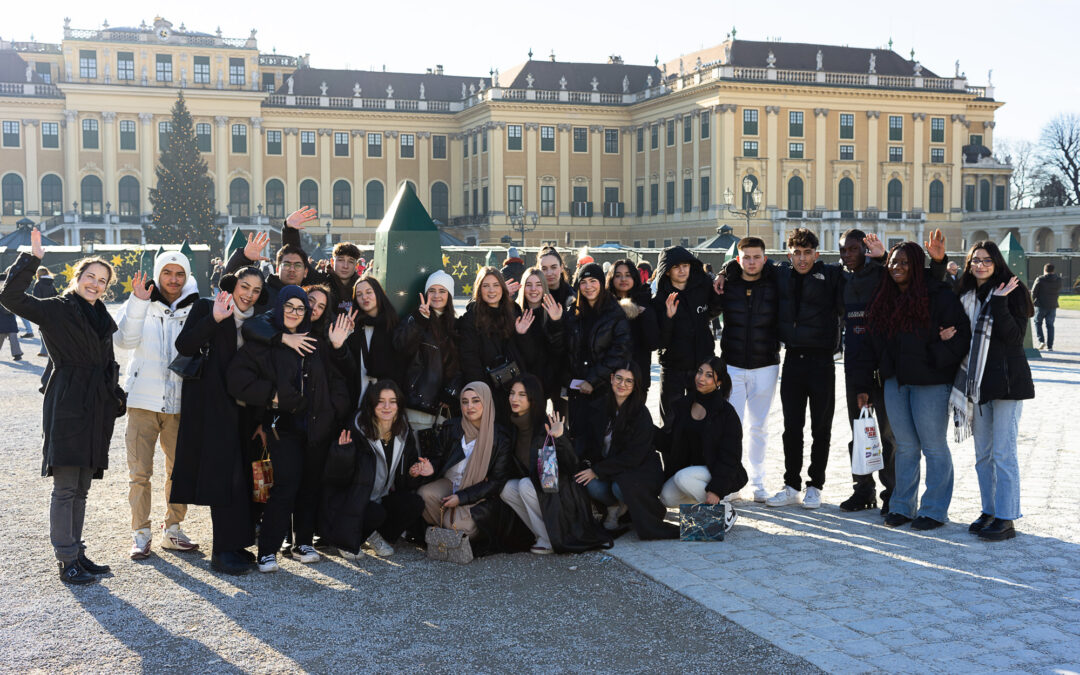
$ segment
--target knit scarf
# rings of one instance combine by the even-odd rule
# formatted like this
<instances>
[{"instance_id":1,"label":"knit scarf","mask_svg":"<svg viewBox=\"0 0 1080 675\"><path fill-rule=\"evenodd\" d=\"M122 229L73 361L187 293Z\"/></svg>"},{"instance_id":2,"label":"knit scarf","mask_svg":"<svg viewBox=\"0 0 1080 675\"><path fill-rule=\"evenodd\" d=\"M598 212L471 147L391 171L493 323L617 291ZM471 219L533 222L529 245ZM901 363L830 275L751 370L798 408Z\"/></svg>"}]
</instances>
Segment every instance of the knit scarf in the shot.
<instances>
[{"instance_id":1,"label":"knit scarf","mask_svg":"<svg viewBox=\"0 0 1080 675\"><path fill-rule=\"evenodd\" d=\"M245 321L253 316L255 309L254 305L250 306L246 311L241 311L234 303L233 308L233 317L236 329L237 341L237 347L238 349L243 346L244 342L242 334L242 326Z\"/></svg>"},{"instance_id":2,"label":"knit scarf","mask_svg":"<svg viewBox=\"0 0 1080 675\"><path fill-rule=\"evenodd\" d=\"M971 436L975 408L980 401L980 388L984 373L992 332L993 318L990 312L991 291L983 302L979 302L976 289L965 293L960 299L966 313L971 323L972 341L967 358L961 364L956 374L950 397L954 427L954 440L959 443Z\"/></svg>"},{"instance_id":3,"label":"knit scarf","mask_svg":"<svg viewBox=\"0 0 1080 675\"><path fill-rule=\"evenodd\" d=\"M461 488L466 488L486 480L493 450L495 410L490 388L486 383L475 381L468 384L461 392L473 391L480 397L483 411L479 426L462 417L461 422L465 443L476 442L468 460L462 479Z\"/></svg>"}]
</instances>

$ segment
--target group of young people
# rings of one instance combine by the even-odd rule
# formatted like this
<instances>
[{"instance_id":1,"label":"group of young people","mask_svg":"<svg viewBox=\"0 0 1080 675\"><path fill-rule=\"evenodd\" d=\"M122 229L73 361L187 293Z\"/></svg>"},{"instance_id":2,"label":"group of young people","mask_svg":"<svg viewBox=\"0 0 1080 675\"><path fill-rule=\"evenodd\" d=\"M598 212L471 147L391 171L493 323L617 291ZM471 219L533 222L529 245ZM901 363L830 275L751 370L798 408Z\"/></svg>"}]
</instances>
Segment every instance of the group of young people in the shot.
<instances>
[{"instance_id":1,"label":"group of young people","mask_svg":"<svg viewBox=\"0 0 1080 675\"><path fill-rule=\"evenodd\" d=\"M834 355L843 348L849 419L872 405L884 446L885 468L879 474L884 525L931 529L946 522L954 475L947 437L951 421L956 441L974 434L983 513L970 530L991 541L1011 537L1020 514L1016 438L1022 401L1035 395L1022 344L1032 310L1029 296L992 242L977 242L968 252L957 291L945 283L945 245L939 231L923 247L908 241L887 252L875 235L850 230L842 241L842 264L824 264L813 232L797 229L787 239L788 262L769 261L763 241L749 236L738 243L739 254L714 279L684 247L666 248L651 279L627 258L606 266L582 260L571 278L556 248L541 249L533 267L480 269L465 313L455 315L455 279L441 270L429 275L417 309L400 318L376 278L357 273L358 247L339 243L325 272L314 267L300 245L299 231L318 214L303 208L286 218L272 274L258 270L270 236L260 232L226 262L215 297L200 298L185 255L159 253L151 276L139 274L115 321L103 304L115 271L100 257L80 261L66 293L46 300L25 294L44 255L39 235L8 271L0 304L38 324L54 366L45 390L43 475L54 477L49 531L63 581L86 584L109 568L87 558L82 529L89 483L107 468L114 421L125 413L133 560L152 554L151 479L155 446L164 450L166 517L161 527L162 547L187 552L199 547L181 528L189 504L210 506L213 568L227 574L277 571L280 554L313 564L331 547L352 560L366 547L377 556L392 555L400 537L422 543L426 526L453 528L469 536L474 552L576 552L606 547L630 527L643 539L677 539L680 528L666 519L668 508L684 503L721 504L729 527L744 486L768 506L821 506L835 402ZM784 418L784 487L771 497L765 488L766 421L778 381ZM878 507L873 476L853 476L853 494L839 506L849 512ZM654 350L660 363L660 419L654 420L645 404ZM274 473L268 494L253 482L252 463L268 457ZM812 438L808 479L803 490L804 426L809 407ZM123 385L113 348L132 350ZM920 457L927 458L926 490L919 502ZM719 357L711 323L724 318ZM558 469L544 467L553 452Z\"/></svg>"}]
</instances>

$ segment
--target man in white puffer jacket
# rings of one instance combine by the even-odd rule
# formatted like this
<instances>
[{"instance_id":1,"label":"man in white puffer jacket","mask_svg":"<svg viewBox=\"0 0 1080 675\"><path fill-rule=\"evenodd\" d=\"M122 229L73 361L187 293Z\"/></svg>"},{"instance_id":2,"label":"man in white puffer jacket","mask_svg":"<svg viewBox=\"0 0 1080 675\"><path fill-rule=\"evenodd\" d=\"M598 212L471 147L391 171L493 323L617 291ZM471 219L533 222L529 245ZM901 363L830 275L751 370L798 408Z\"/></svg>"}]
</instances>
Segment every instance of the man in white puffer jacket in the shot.
<instances>
[{"instance_id":1,"label":"man in white puffer jacket","mask_svg":"<svg viewBox=\"0 0 1080 675\"><path fill-rule=\"evenodd\" d=\"M118 330L113 334L116 348L135 350L128 365L124 389L128 392L128 406L126 440L129 475L129 502L132 513L132 537L131 560L145 559L151 554L151 478L153 471L155 445L159 440L165 456L165 490L166 516L162 528L164 539L162 547L179 551L194 551L199 547L179 528L188 510L186 505L168 503L181 407L182 378L167 367L177 355L175 341L198 294L197 285L191 274L190 263L184 254L175 251L160 253L155 259L152 284L142 272L134 276L132 293L117 317Z\"/></svg>"}]
</instances>

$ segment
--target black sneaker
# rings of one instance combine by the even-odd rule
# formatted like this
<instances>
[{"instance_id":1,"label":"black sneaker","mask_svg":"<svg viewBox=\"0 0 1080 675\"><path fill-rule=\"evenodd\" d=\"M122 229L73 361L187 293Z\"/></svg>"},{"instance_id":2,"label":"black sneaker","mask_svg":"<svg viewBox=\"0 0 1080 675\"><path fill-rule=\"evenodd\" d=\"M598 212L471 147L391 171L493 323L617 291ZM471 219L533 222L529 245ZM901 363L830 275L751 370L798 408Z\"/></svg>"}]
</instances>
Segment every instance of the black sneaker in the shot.
<instances>
[{"instance_id":1,"label":"black sneaker","mask_svg":"<svg viewBox=\"0 0 1080 675\"><path fill-rule=\"evenodd\" d=\"M969 525L968 532L974 534L978 533L989 525L994 521L994 516L984 513L982 513L978 519Z\"/></svg>"},{"instance_id":2,"label":"black sneaker","mask_svg":"<svg viewBox=\"0 0 1080 675\"><path fill-rule=\"evenodd\" d=\"M866 496L856 493L839 504L840 509L847 512L856 512L876 508L877 504L876 498L872 496Z\"/></svg>"},{"instance_id":3,"label":"black sneaker","mask_svg":"<svg viewBox=\"0 0 1080 675\"><path fill-rule=\"evenodd\" d=\"M14 361L21 361L23 357L20 353L19 355L15 355L12 357Z\"/></svg>"},{"instance_id":4,"label":"black sneaker","mask_svg":"<svg viewBox=\"0 0 1080 675\"><path fill-rule=\"evenodd\" d=\"M990 541L1001 541L1014 538L1016 534L1013 521L995 518L991 523L978 532L978 536L982 539Z\"/></svg>"},{"instance_id":5,"label":"black sneaker","mask_svg":"<svg viewBox=\"0 0 1080 675\"><path fill-rule=\"evenodd\" d=\"M890 513L885 517L884 524L887 527L894 528L899 527L907 523L912 522L912 519L897 513Z\"/></svg>"},{"instance_id":6,"label":"black sneaker","mask_svg":"<svg viewBox=\"0 0 1080 675\"><path fill-rule=\"evenodd\" d=\"M85 555L85 547L81 547L78 556L77 561L82 568L92 575L102 575L111 572L110 566L106 565L100 565L93 562Z\"/></svg>"},{"instance_id":7,"label":"black sneaker","mask_svg":"<svg viewBox=\"0 0 1080 675\"><path fill-rule=\"evenodd\" d=\"M58 562L59 572L61 580L67 584L78 585L83 585L96 582L97 578L84 569L77 560L68 563Z\"/></svg>"},{"instance_id":8,"label":"black sneaker","mask_svg":"<svg viewBox=\"0 0 1080 675\"><path fill-rule=\"evenodd\" d=\"M919 516L912 522L911 527L914 530L925 531L935 529L943 526L944 522L925 516Z\"/></svg>"},{"instance_id":9,"label":"black sneaker","mask_svg":"<svg viewBox=\"0 0 1080 675\"><path fill-rule=\"evenodd\" d=\"M21 338L32 338L34 337L34 333L32 332L25 332L20 335Z\"/></svg>"}]
</instances>

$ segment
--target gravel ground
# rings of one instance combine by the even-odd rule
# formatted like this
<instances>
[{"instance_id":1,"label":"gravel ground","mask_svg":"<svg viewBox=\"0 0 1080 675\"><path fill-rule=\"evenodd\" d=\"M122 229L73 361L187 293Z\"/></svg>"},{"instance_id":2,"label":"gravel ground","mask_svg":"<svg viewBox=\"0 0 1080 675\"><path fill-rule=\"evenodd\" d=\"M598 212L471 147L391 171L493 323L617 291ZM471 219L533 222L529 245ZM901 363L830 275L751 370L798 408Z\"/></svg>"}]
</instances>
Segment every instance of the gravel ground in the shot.
<instances>
[{"instance_id":1,"label":"gravel ground","mask_svg":"<svg viewBox=\"0 0 1080 675\"><path fill-rule=\"evenodd\" d=\"M210 572L208 556L161 550L155 538L153 557L140 563L127 560L130 534L122 419L113 436L110 471L91 488L84 534L92 560L113 565L113 573L90 587L72 588L59 582L49 543L47 515L51 481L40 478L40 396L36 390L44 360L36 355L36 341L25 341L26 361L1 360L0 495L1 531L12 552L0 559L0 671L89 672L149 671L224 672L366 671L483 672L819 672L814 666L646 577L604 553L563 556L500 555L479 560L466 567L429 562L417 548L403 544L391 559L365 558L357 565L332 556L310 567L285 559L278 574L225 577ZM209 509L192 507L185 531L210 548ZM154 519L160 527L162 454L156 453Z\"/></svg>"}]
</instances>

